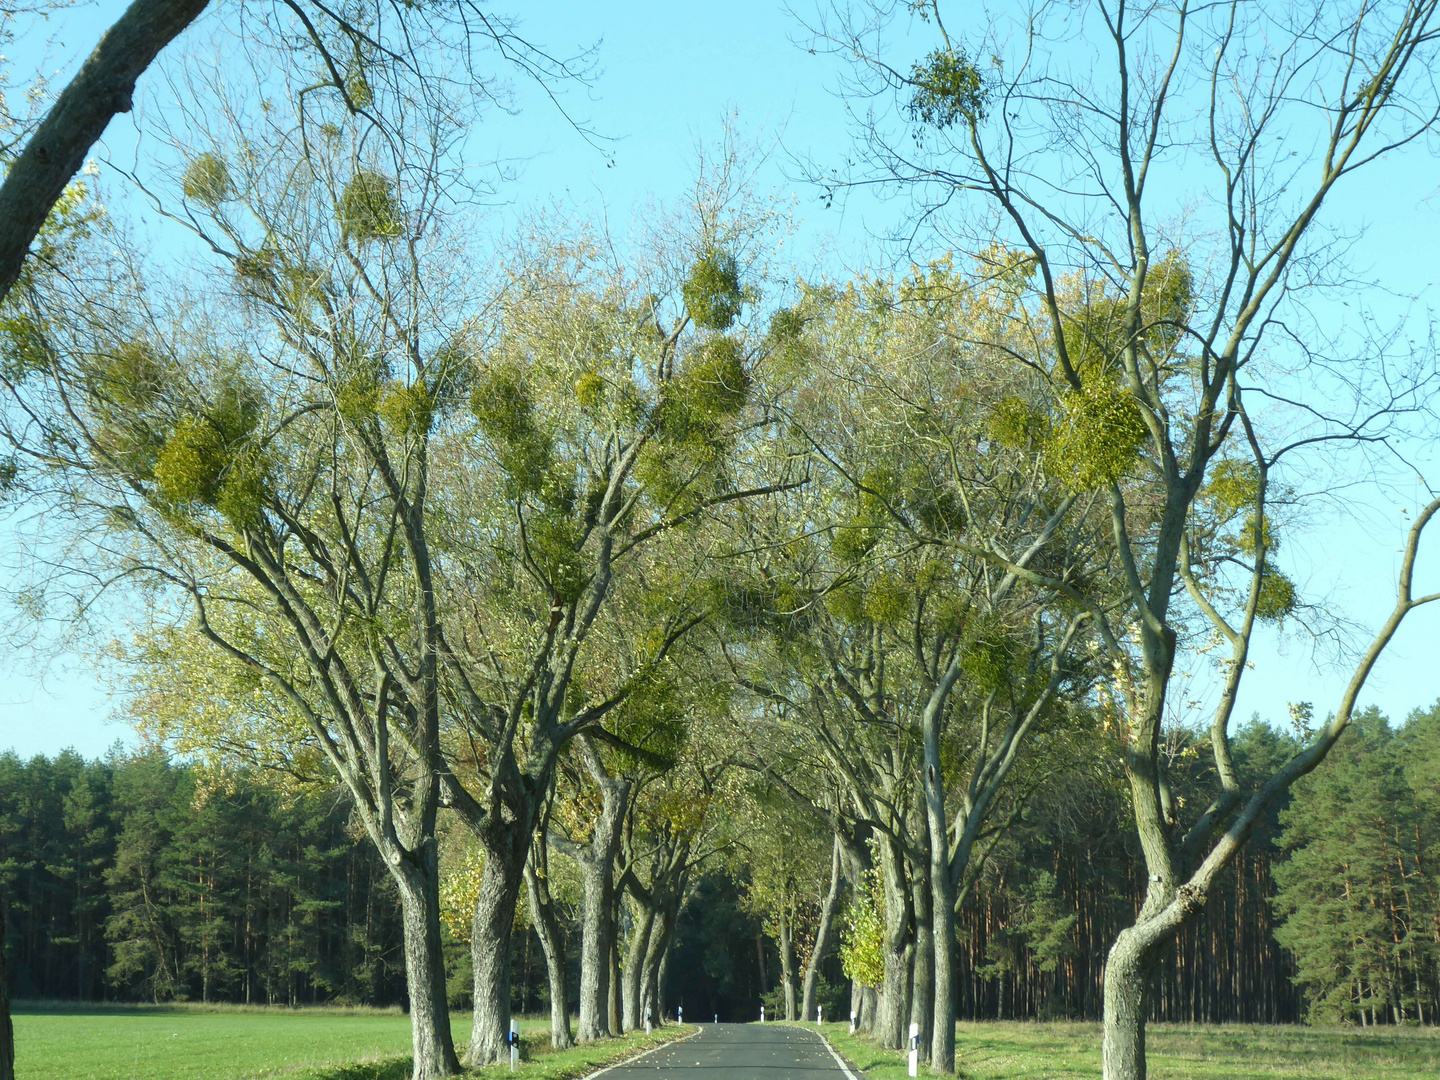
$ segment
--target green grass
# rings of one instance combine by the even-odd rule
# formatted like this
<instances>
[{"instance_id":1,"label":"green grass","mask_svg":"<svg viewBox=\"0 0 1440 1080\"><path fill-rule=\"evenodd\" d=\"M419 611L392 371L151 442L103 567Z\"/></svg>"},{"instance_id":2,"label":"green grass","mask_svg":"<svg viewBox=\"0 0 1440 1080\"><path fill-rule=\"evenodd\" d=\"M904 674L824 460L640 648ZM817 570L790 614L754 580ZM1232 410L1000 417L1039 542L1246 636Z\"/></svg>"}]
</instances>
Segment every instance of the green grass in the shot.
<instances>
[{"instance_id":1,"label":"green grass","mask_svg":"<svg viewBox=\"0 0 1440 1080\"><path fill-rule=\"evenodd\" d=\"M30 1080L249 1080L279 1076L290 1080L405 1080L410 1074L410 1020L396 1010L235 1008L194 1006L78 1006L38 1004L18 1006L14 1015L18 1075ZM473 1078L514 1077L518 1080L567 1080L675 1037L679 1030L672 1025L648 1038L641 1034L552 1054L548 1045L549 1021L521 1020L521 1031L532 1059L511 1075L508 1066L470 1071ZM452 1030L459 1049L468 1041L471 1025L469 1013L452 1015Z\"/></svg>"},{"instance_id":2,"label":"green grass","mask_svg":"<svg viewBox=\"0 0 1440 1080\"><path fill-rule=\"evenodd\" d=\"M1369 1029L1242 1025L1219 1026L1151 1024L1147 1036L1150 1080L1249 1080L1266 1077L1305 1078L1309 1080L1413 1080L1440 1075L1440 1028ZM957 1066L964 1080L1069 1080L1082 1077L1092 1080L1099 1075L1101 1032L1098 1024L989 1022L957 1024ZM825 1033L837 1051L872 1080L901 1080L908 1075L904 1053L879 1049L866 1040L848 1035L848 1024L826 1024Z\"/></svg>"}]
</instances>

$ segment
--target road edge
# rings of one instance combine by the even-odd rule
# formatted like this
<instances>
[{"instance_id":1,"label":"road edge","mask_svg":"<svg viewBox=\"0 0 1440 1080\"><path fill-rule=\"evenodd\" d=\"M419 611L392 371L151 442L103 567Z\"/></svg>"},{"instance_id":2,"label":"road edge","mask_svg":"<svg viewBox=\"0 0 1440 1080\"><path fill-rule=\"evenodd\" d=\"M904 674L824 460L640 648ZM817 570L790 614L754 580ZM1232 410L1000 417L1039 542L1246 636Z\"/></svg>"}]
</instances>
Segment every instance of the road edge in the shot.
<instances>
[{"instance_id":1,"label":"road edge","mask_svg":"<svg viewBox=\"0 0 1440 1080\"><path fill-rule=\"evenodd\" d=\"M814 1030L820 1038L848 1080L864 1080L865 1076L862 1070L852 1067L843 1056L837 1052L822 1029L817 1026Z\"/></svg>"},{"instance_id":2,"label":"road edge","mask_svg":"<svg viewBox=\"0 0 1440 1080\"><path fill-rule=\"evenodd\" d=\"M702 1025L697 1024L694 1031L679 1037L672 1039L622 1060L605 1066L586 1075L580 1080L592 1080L612 1070L626 1066L650 1054L696 1037L701 1033ZM857 1079L852 1076L852 1080Z\"/></svg>"}]
</instances>

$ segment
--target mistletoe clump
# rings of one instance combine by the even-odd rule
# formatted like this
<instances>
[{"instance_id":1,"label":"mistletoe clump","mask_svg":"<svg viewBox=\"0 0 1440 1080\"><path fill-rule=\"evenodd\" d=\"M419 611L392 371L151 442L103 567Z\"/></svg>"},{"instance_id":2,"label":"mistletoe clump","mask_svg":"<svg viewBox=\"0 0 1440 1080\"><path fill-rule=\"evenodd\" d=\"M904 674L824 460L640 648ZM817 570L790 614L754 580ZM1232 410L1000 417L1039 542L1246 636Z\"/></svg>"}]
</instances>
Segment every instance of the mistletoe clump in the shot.
<instances>
[{"instance_id":1,"label":"mistletoe clump","mask_svg":"<svg viewBox=\"0 0 1440 1080\"><path fill-rule=\"evenodd\" d=\"M356 172L346 184L336 209L337 217L346 235L363 243L374 240L386 241L398 237L402 230L403 217L394 180L377 170L362 169Z\"/></svg>"},{"instance_id":2,"label":"mistletoe clump","mask_svg":"<svg viewBox=\"0 0 1440 1080\"><path fill-rule=\"evenodd\" d=\"M267 488L268 470L262 452L252 439L261 412L259 398L247 388L232 384L223 387L213 407L204 414L186 416L175 426L159 451L153 473L157 490L164 501L177 510L203 506L217 510L238 529L252 528L259 520Z\"/></svg>"},{"instance_id":3,"label":"mistletoe clump","mask_svg":"<svg viewBox=\"0 0 1440 1080\"><path fill-rule=\"evenodd\" d=\"M218 153L204 152L195 157L186 168L182 176L181 189L186 199L213 209L234 195L234 189L226 161Z\"/></svg>"},{"instance_id":4,"label":"mistletoe clump","mask_svg":"<svg viewBox=\"0 0 1440 1080\"><path fill-rule=\"evenodd\" d=\"M1054 473L1066 478L1072 490L1083 491L1112 485L1122 478L1137 458L1148 431L1139 407L1130 394L1109 380L1101 380L1067 394L1063 402L1064 418L1053 432L1046 449L1047 462Z\"/></svg>"},{"instance_id":5,"label":"mistletoe clump","mask_svg":"<svg viewBox=\"0 0 1440 1080\"><path fill-rule=\"evenodd\" d=\"M910 82L912 91L909 109L912 120L943 130L962 120L971 124L979 123L986 115L988 93L982 73L963 53L949 50L937 50L912 67Z\"/></svg>"},{"instance_id":6,"label":"mistletoe clump","mask_svg":"<svg viewBox=\"0 0 1440 1080\"><path fill-rule=\"evenodd\" d=\"M739 316L743 301L743 297L737 264L733 254L721 251L712 251L699 258L682 287L682 297L687 310L697 325L705 329L723 331L729 328Z\"/></svg>"}]
</instances>

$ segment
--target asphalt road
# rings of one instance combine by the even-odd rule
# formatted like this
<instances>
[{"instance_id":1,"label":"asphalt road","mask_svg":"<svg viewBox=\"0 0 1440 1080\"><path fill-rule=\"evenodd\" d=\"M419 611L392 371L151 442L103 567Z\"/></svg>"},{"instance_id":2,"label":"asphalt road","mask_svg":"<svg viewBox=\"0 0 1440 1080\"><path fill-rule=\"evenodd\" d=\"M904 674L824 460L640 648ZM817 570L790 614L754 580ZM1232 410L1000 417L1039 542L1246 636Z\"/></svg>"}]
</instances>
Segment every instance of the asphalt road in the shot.
<instances>
[{"instance_id":1,"label":"asphalt road","mask_svg":"<svg viewBox=\"0 0 1440 1080\"><path fill-rule=\"evenodd\" d=\"M653 1051L628 1064L602 1072L598 1080L854 1080L854 1076L844 1071L820 1036L813 1031L776 1024L704 1024L697 1036Z\"/></svg>"}]
</instances>

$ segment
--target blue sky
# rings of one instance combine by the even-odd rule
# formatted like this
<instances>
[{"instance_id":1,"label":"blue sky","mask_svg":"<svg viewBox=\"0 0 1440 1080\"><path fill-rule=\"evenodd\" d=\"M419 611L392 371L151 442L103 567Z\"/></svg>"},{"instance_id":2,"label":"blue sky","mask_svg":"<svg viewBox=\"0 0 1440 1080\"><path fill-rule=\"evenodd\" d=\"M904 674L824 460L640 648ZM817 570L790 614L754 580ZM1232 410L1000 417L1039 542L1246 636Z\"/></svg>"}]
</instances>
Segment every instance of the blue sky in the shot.
<instances>
[{"instance_id":1,"label":"blue sky","mask_svg":"<svg viewBox=\"0 0 1440 1080\"><path fill-rule=\"evenodd\" d=\"M827 211L813 190L794 180L796 158L843 165L849 140L843 107L831 91L840 72L835 61L795 44L803 33L795 18L774 0L738 0L726 5L679 0L605 4L536 1L524 6L523 31L558 54L597 45L598 74L590 88L573 88L563 98L567 109L609 139L597 150L572 131L532 86L516 85L520 115L487 119L476 137L491 157L509 159L520 172L495 214L502 221L530 206L559 203L589 214L605 213L620 232L652 196L672 200L690 183L697 144L716 140L724 117L733 113L741 137L775 149L757 180L781 193L794 193L800 225L796 252L841 251L848 260L873 247L870 236L891 229L901 206L859 197ZM1367 227L1353 254L1359 268L1381 280L1394 296L1375 301L1388 319L1433 302L1440 234L1434 159L1423 147L1385 164L1368 181L1342 191L1332 210L1348 225ZM1286 568L1307 589L1372 628L1388 611L1402 526L1399 507L1415 508L1413 491L1362 488L1360 514L1318 518L1286 544ZM113 705L85 660L66 655L47 665L23 653L0 655L0 752L52 753L70 745L91 756L129 735L125 726L106 722ZM1290 700L1310 700L1320 716L1330 710L1344 681L1337 665L1316 662L1302 637L1278 641L1272 633L1260 640L1239 710L1279 720ZM1440 697L1440 677L1431 658L1440 623L1440 610L1415 615L1372 679L1366 698L1397 718ZM29 35L10 50L12 77L21 79L43 62L49 71L63 71L90 47L123 5L107 1L56 15L43 36ZM105 138L107 151L122 160L135 146L135 119L119 118ZM203 51L227 4L191 33L183 47ZM163 108L164 96L152 75L141 84L147 109ZM1431 545L1429 581L1440 582L1439 539ZM1409 448L1424 461L1434 464L1429 446ZM1207 700L1203 673L1192 695Z\"/></svg>"}]
</instances>

